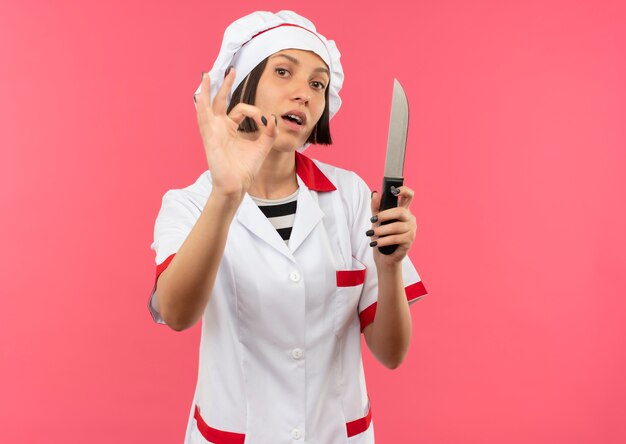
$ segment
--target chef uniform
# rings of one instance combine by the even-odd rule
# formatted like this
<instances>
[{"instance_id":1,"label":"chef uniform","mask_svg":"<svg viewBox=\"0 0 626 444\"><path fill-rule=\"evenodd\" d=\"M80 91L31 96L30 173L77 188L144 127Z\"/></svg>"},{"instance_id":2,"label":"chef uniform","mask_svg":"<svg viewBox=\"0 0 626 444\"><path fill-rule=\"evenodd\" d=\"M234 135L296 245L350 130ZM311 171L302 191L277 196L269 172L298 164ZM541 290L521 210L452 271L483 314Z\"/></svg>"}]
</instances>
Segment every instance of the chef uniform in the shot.
<instances>
[{"instance_id":1,"label":"chef uniform","mask_svg":"<svg viewBox=\"0 0 626 444\"><path fill-rule=\"evenodd\" d=\"M212 292L202 318L198 380L184 443L244 444L316 443L325 444L369 444L374 442L372 411L363 373L360 333L374 320L378 293L377 273L372 251L365 233L370 227L370 191L365 183L354 173L312 160L297 151L296 172L299 189L294 227L287 245L252 199L246 194L229 228L228 238ZM201 214L212 188L211 173L207 170L190 187L166 192L155 226L155 238L152 248L156 251L157 277L167 267ZM331 116L339 108L338 93L342 78L332 85L333 74L341 70L337 49L316 33L312 23L292 12L282 11L276 14L257 12L235 22L225 33L225 47L230 28L247 34L240 46L248 45L255 34L276 26L276 19L288 25L287 30L309 35L334 51L325 61L331 70ZM427 293L407 255L402 264L407 299L413 303ZM155 285L149 306L155 321L162 322L154 295ZM214 72L231 64L232 56L217 61ZM286 48L309 49L295 46L292 34L289 43L261 57Z\"/></svg>"}]
</instances>

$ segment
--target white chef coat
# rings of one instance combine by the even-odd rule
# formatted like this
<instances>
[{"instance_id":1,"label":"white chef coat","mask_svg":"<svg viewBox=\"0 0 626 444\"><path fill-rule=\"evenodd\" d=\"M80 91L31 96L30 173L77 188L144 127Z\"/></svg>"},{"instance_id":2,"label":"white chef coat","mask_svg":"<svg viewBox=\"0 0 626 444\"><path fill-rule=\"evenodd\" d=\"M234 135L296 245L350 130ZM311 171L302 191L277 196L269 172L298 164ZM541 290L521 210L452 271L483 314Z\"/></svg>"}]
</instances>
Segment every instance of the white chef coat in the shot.
<instances>
[{"instance_id":1,"label":"white chef coat","mask_svg":"<svg viewBox=\"0 0 626 444\"><path fill-rule=\"evenodd\" d=\"M363 372L360 335L364 327L373 321L377 300L377 275L369 238L364 234L371 226L370 191L364 181L354 173L325 164L296 153L296 168L299 190L296 215L290 241L286 244L249 195L245 196L230 227L227 242L210 299L203 314L198 379L184 443L245 444L315 443L326 444L369 444L374 442L371 409ZM166 192L155 226L155 239L152 247L156 252L157 276L166 268L197 220L211 191L211 176L208 170L190 187ZM403 278L409 303L414 302L427 293L407 255L403 263ZM149 306L155 321L162 323L153 290Z\"/></svg>"}]
</instances>

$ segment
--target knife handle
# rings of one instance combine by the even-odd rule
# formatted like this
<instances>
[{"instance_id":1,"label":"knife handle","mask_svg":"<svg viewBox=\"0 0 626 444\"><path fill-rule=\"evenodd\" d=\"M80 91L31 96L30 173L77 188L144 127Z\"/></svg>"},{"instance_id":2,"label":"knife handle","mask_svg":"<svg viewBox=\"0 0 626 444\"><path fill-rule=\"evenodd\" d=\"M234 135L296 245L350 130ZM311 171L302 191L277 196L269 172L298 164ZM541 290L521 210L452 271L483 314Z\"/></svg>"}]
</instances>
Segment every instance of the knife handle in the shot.
<instances>
[{"instance_id":1,"label":"knife handle","mask_svg":"<svg viewBox=\"0 0 626 444\"><path fill-rule=\"evenodd\" d=\"M397 196L394 196L391 192L391 186L398 188L403 185L403 178L394 178L384 177L383 181L380 207L379 211L383 211L392 208L397 207L398 203ZM388 246L378 247L381 253L387 255L392 254L396 249L398 245L390 245ZM398 221L394 219L382 222L381 225L384 225Z\"/></svg>"}]
</instances>

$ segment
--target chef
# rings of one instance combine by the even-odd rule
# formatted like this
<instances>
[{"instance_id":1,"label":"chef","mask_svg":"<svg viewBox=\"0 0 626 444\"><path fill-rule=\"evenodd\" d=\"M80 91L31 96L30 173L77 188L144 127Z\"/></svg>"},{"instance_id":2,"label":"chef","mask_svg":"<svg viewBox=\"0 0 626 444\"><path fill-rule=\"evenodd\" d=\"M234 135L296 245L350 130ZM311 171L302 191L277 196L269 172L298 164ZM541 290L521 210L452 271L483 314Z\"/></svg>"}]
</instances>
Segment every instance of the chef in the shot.
<instances>
[{"instance_id":1,"label":"chef","mask_svg":"<svg viewBox=\"0 0 626 444\"><path fill-rule=\"evenodd\" d=\"M232 23L226 30L219 55L194 96L199 126L209 167L191 186L166 192L154 227L157 277L149 304L154 320L181 331L202 320L198 378L185 438L185 444L374 443L372 408L366 387L361 357L361 333L375 356L387 367L396 368L404 358L411 336L409 305L427 293L407 255L416 233L415 219L408 208L414 192L405 186L398 188L398 207L379 212L380 198L355 173L315 161L301 153L310 143L331 144L329 121L339 108L343 73L335 43L318 33L312 22L290 11L252 13ZM395 253L383 256L377 247L398 244Z\"/></svg>"}]
</instances>

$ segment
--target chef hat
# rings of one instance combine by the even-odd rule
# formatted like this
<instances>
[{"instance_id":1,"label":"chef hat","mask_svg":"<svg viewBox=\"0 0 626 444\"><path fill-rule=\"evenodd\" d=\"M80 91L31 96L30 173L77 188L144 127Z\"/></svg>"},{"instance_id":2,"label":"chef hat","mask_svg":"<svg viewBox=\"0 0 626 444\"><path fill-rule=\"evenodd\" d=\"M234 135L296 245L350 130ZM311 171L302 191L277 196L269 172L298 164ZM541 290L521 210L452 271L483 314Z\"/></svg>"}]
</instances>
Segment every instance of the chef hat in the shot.
<instances>
[{"instance_id":1,"label":"chef hat","mask_svg":"<svg viewBox=\"0 0 626 444\"><path fill-rule=\"evenodd\" d=\"M276 13L261 11L254 12L237 20L226 28L221 48L213 67L209 73L211 89L211 100L213 100L217 92L222 85L226 70L230 65L234 66L236 77L228 99L243 80L261 61L280 50L289 49L298 49L311 51L318 55L327 65L330 71L329 98L329 115L330 119L337 112L341 104L341 100L338 94L342 86L344 76L340 60L340 54L334 42L317 33L313 23L292 11L283 10ZM200 85L194 94L199 94L201 90Z\"/></svg>"}]
</instances>

